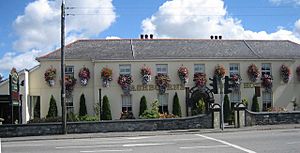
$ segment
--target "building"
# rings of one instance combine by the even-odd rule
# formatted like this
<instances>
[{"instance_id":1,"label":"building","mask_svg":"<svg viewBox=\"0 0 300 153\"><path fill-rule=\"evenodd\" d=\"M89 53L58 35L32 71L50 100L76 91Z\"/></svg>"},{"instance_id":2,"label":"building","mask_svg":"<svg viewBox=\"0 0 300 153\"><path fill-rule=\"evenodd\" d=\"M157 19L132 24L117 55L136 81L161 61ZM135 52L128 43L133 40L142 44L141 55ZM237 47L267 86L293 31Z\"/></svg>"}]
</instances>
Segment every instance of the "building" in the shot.
<instances>
[{"instance_id":1,"label":"building","mask_svg":"<svg viewBox=\"0 0 300 153\"><path fill-rule=\"evenodd\" d=\"M142 96L145 95L149 106L153 100L158 99L160 104L160 111L165 112L172 112L172 103L175 92L178 94L183 116L191 115L191 107L197 101L202 98L206 101L207 105L212 102L220 103L220 95L211 93L209 89L211 81L208 79L213 77L216 66L225 67L226 75L233 77L237 73L240 77L240 85L229 95L231 103L241 102L242 99L247 99L251 105L252 98L256 92L262 112L272 107L280 107L292 110L293 106L292 101L299 101L300 82L296 70L300 63L300 45L290 41L282 40L217 40L195 39L120 39L116 40L78 40L65 46L65 52L66 62L65 72L67 76L74 76L77 80L73 91L68 95L66 100L68 111L78 114L79 108L79 101L81 94L85 95L88 114L94 114L94 108L95 104L100 102L104 95L107 95L110 102L113 119L119 119L122 111L132 111L136 118L139 112L139 103ZM24 70L19 73L21 83L23 80L23 85L20 90L22 97L22 121L23 123L35 117L45 117L48 111L50 98L52 94L56 100L59 114L61 112L60 99L60 49L59 49L37 59L41 64L29 70ZM171 81L165 92L156 85L155 78L158 74L167 74ZM81 85L78 75L83 66L89 69L90 75L87 85ZM247 72L251 64L257 66L260 75L255 82L251 81ZM143 79L140 73L142 67L147 67L152 70L151 79L146 85L143 85ZM192 88L196 86L193 80L195 73L205 73L206 84L200 83L201 88ZM106 88L101 73L103 68L108 68L112 70L112 79ZM119 75L131 75L132 82L129 87L125 85L122 89L118 82ZM46 81L44 75L47 69L52 68L56 68L56 78L51 83ZM189 73L187 77L189 81L183 84L178 75L178 70L181 66L188 69ZM0 94L8 95L8 81L5 81L0 84ZM262 84L261 76L271 76L272 80L265 78L267 84L271 82L273 83L268 85ZM38 104L41 109L33 111ZM285 73L291 72L291 75L287 74L282 74L281 71ZM287 70L282 70L283 65Z\"/></svg>"}]
</instances>

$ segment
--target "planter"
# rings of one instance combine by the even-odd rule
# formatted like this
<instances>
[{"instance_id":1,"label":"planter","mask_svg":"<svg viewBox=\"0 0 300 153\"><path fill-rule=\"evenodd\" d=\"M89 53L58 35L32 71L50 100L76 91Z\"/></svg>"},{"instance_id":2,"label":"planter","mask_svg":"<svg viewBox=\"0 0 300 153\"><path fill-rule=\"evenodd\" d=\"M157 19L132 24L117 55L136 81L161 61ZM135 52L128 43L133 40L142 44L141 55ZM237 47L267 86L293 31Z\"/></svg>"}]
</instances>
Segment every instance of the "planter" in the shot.
<instances>
[{"instance_id":1,"label":"planter","mask_svg":"<svg viewBox=\"0 0 300 153\"><path fill-rule=\"evenodd\" d=\"M51 87L55 85L55 80L48 80L48 85Z\"/></svg>"},{"instance_id":2,"label":"planter","mask_svg":"<svg viewBox=\"0 0 300 153\"><path fill-rule=\"evenodd\" d=\"M80 83L82 86L86 86L88 83L88 79L86 78L82 78L80 79Z\"/></svg>"},{"instance_id":3,"label":"planter","mask_svg":"<svg viewBox=\"0 0 300 153\"><path fill-rule=\"evenodd\" d=\"M103 87L109 87L110 85L110 81L112 80L108 78L104 78L102 79Z\"/></svg>"},{"instance_id":4,"label":"planter","mask_svg":"<svg viewBox=\"0 0 300 153\"><path fill-rule=\"evenodd\" d=\"M143 75L142 78L142 83L143 85L147 85L151 80L151 75Z\"/></svg>"}]
</instances>

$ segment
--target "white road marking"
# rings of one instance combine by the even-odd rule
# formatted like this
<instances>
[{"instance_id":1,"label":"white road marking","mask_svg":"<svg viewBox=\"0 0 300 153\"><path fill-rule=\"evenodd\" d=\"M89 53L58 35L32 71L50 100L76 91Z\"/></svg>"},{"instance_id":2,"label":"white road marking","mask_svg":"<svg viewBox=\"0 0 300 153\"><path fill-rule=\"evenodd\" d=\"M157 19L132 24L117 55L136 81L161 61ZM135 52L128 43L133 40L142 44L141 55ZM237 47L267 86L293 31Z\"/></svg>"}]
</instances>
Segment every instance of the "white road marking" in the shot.
<instances>
[{"instance_id":1,"label":"white road marking","mask_svg":"<svg viewBox=\"0 0 300 153\"><path fill-rule=\"evenodd\" d=\"M142 143L140 144L124 144L123 147L129 147L144 146L158 146L163 145L174 144L172 143Z\"/></svg>"},{"instance_id":2,"label":"white road marking","mask_svg":"<svg viewBox=\"0 0 300 153\"><path fill-rule=\"evenodd\" d=\"M225 141L221 140L206 136L198 134L196 134L194 135L198 136L211 140L216 141L221 143L235 148L243 151L249 153L257 153L254 151L250 150L246 148L244 148L240 146L233 144L230 143Z\"/></svg>"},{"instance_id":3,"label":"white road marking","mask_svg":"<svg viewBox=\"0 0 300 153\"><path fill-rule=\"evenodd\" d=\"M80 145L82 146L78 145L76 146L58 146L54 148L59 149L72 149L87 148L97 148L104 147L102 148L109 147L116 147L121 145L84 145L86 146Z\"/></svg>"},{"instance_id":4,"label":"white road marking","mask_svg":"<svg viewBox=\"0 0 300 153\"><path fill-rule=\"evenodd\" d=\"M227 145L215 145L211 146L198 146L184 147L180 147L180 149L202 149L217 148L225 148L230 146Z\"/></svg>"},{"instance_id":5,"label":"white road marking","mask_svg":"<svg viewBox=\"0 0 300 153\"><path fill-rule=\"evenodd\" d=\"M296 141L294 142L287 142L287 144L291 145L296 144L300 144L300 141Z\"/></svg>"},{"instance_id":6,"label":"white road marking","mask_svg":"<svg viewBox=\"0 0 300 153\"><path fill-rule=\"evenodd\" d=\"M145 139L150 137L129 137L124 139L134 140Z\"/></svg>"},{"instance_id":7,"label":"white road marking","mask_svg":"<svg viewBox=\"0 0 300 153\"><path fill-rule=\"evenodd\" d=\"M19 147L17 148L22 147L36 147L45 146L48 144L17 144L19 145L13 144L3 144L3 147L10 148L12 147L13 148Z\"/></svg>"},{"instance_id":8,"label":"white road marking","mask_svg":"<svg viewBox=\"0 0 300 153\"><path fill-rule=\"evenodd\" d=\"M1 149L2 145L1 146L2 141L1 143L1 137L0 140L0 153L2 153Z\"/></svg>"},{"instance_id":9,"label":"white road marking","mask_svg":"<svg viewBox=\"0 0 300 153\"><path fill-rule=\"evenodd\" d=\"M105 152L130 152L133 150L131 149L126 149L122 150L99 150L85 151L79 151L82 153L92 153Z\"/></svg>"}]
</instances>

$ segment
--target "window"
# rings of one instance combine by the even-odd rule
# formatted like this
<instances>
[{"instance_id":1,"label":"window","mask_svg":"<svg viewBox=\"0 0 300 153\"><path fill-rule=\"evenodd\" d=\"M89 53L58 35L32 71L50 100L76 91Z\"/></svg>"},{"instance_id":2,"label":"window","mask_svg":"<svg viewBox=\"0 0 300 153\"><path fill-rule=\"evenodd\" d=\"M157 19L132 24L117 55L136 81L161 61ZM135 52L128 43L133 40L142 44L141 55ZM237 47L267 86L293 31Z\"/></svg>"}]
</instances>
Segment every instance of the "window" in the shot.
<instances>
[{"instance_id":1,"label":"window","mask_svg":"<svg viewBox=\"0 0 300 153\"><path fill-rule=\"evenodd\" d=\"M73 97L71 94L70 96L66 96L66 102L67 114L74 113Z\"/></svg>"},{"instance_id":2,"label":"window","mask_svg":"<svg viewBox=\"0 0 300 153\"><path fill-rule=\"evenodd\" d=\"M261 69L261 73L263 77L264 74L271 75L271 64L269 63L263 63Z\"/></svg>"},{"instance_id":3,"label":"window","mask_svg":"<svg viewBox=\"0 0 300 153\"><path fill-rule=\"evenodd\" d=\"M126 112L132 112L132 104L131 95L122 95L122 112L128 111Z\"/></svg>"},{"instance_id":4,"label":"window","mask_svg":"<svg viewBox=\"0 0 300 153\"><path fill-rule=\"evenodd\" d=\"M129 64L125 64L123 65L119 65L120 73L122 75L131 74L131 65Z\"/></svg>"},{"instance_id":5,"label":"window","mask_svg":"<svg viewBox=\"0 0 300 153\"><path fill-rule=\"evenodd\" d=\"M263 91L262 94L262 99L263 107L263 111L267 111L267 109L272 107L272 92L268 91Z\"/></svg>"},{"instance_id":6,"label":"window","mask_svg":"<svg viewBox=\"0 0 300 153\"><path fill-rule=\"evenodd\" d=\"M65 69L65 75L68 76L74 76L74 66L66 66Z\"/></svg>"},{"instance_id":7,"label":"window","mask_svg":"<svg viewBox=\"0 0 300 153\"><path fill-rule=\"evenodd\" d=\"M168 93L164 93L166 94L160 94L158 95L159 107L159 112L162 113L168 113Z\"/></svg>"},{"instance_id":8,"label":"window","mask_svg":"<svg viewBox=\"0 0 300 153\"><path fill-rule=\"evenodd\" d=\"M157 74L167 74L168 72L168 65L166 64L157 64L156 67Z\"/></svg>"},{"instance_id":9,"label":"window","mask_svg":"<svg viewBox=\"0 0 300 153\"><path fill-rule=\"evenodd\" d=\"M231 76L235 74L239 75L240 74L239 69L239 64L235 63L231 63L230 65L229 63L229 75Z\"/></svg>"},{"instance_id":10,"label":"window","mask_svg":"<svg viewBox=\"0 0 300 153\"><path fill-rule=\"evenodd\" d=\"M231 94L230 95L231 108L233 108L236 103L240 103L241 101L240 90L233 90Z\"/></svg>"},{"instance_id":11,"label":"window","mask_svg":"<svg viewBox=\"0 0 300 153\"><path fill-rule=\"evenodd\" d=\"M40 96L30 96L30 100L29 107L30 111L29 112L30 119L39 118L40 118Z\"/></svg>"},{"instance_id":12,"label":"window","mask_svg":"<svg viewBox=\"0 0 300 153\"><path fill-rule=\"evenodd\" d=\"M194 64L194 73L205 73L205 65L203 64Z\"/></svg>"}]
</instances>

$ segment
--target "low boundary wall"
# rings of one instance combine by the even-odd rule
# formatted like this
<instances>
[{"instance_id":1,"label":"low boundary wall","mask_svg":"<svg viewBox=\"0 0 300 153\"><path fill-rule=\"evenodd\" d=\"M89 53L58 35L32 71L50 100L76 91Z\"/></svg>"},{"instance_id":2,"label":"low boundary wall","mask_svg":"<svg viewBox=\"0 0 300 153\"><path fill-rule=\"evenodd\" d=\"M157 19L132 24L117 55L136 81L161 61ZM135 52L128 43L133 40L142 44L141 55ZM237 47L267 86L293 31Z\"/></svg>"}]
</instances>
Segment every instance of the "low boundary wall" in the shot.
<instances>
[{"instance_id":1,"label":"low boundary wall","mask_svg":"<svg viewBox=\"0 0 300 153\"><path fill-rule=\"evenodd\" d=\"M248 110L246 110L246 126L261 125L267 125L286 124L299 124L300 122L300 111L290 112L252 112Z\"/></svg>"},{"instance_id":2,"label":"low boundary wall","mask_svg":"<svg viewBox=\"0 0 300 153\"><path fill-rule=\"evenodd\" d=\"M210 114L207 114L196 116L180 118L156 119L147 119L125 120L106 121L94 122L67 122L67 132L71 134L72 133L85 133L108 132L114 132L137 131L145 131L166 130L189 129L196 129L213 128L213 120L211 112ZM62 134L62 123L35 123L33 124L11 125L0 125L0 137L7 137L26 136L49 135Z\"/></svg>"}]
</instances>

